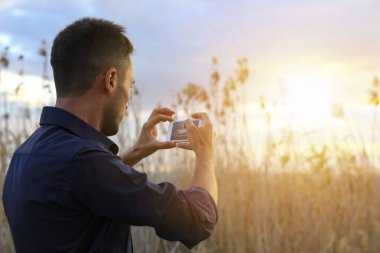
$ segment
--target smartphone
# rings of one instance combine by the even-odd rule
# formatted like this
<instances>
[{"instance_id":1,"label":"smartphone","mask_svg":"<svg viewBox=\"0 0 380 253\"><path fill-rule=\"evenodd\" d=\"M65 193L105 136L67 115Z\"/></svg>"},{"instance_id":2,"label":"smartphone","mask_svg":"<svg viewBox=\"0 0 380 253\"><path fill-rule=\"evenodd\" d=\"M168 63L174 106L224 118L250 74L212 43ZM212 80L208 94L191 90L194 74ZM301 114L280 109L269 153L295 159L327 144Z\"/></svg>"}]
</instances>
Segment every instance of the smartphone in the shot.
<instances>
[{"instance_id":1,"label":"smartphone","mask_svg":"<svg viewBox=\"0 0 380 253\"><path fill-rule=\"evenodd\" d=\"M167 141L178 142L189 142L185 126L185 120L181 120L179 121L174 121L169 123L169 126L167 136ZM201 119L192 119L193 122L195 126L200 127L202 123Z\"/></svg>"}]
</instances>

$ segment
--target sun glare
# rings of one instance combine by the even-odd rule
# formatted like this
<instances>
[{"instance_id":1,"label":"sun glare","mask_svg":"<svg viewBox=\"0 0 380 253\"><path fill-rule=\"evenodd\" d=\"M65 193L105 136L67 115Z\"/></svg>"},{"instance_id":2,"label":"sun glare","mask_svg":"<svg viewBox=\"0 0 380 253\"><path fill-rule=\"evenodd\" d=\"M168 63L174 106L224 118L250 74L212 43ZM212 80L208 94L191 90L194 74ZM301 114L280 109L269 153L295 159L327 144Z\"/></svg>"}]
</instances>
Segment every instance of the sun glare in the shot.
<instances>
[{"instance_id":1,"label":"sun glare","mask_svg":"<svg viewBox=\"0 0 380 253\"><path fill-rule=\"evenodd\" d=\"M327 119L330 117L331 107L333 103L333 90L332 83L327 78L320 74L302 73L290 75L285 79L285 108L289 111L291 115L297 119L318 121Z\"/></svg>"}]
</instances>

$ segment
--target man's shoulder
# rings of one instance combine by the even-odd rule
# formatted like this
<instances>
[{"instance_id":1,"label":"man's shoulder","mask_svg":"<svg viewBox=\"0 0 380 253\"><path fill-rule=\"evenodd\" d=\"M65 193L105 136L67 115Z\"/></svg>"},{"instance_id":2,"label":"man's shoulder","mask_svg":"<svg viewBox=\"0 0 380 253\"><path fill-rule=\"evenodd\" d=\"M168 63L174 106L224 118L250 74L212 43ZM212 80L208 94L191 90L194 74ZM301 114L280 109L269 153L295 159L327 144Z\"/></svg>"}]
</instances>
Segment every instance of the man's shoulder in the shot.
<instances>
[{"instance_id":1,"label":"man's shoulder","mask_svg":"<svg viewBox=\"0 0 380 253\"><path fill-rule=\"evenodd\" d=\"M59 158L64 159L70 159L76 155L76 154L85 150L102 151L106 151L106 149L101 142L96 141L83 138L61 127L57 126L44 126L39 128L16 150L15 154L29 155L38 156L47 156Z\"/></svg>"}]
</instances>

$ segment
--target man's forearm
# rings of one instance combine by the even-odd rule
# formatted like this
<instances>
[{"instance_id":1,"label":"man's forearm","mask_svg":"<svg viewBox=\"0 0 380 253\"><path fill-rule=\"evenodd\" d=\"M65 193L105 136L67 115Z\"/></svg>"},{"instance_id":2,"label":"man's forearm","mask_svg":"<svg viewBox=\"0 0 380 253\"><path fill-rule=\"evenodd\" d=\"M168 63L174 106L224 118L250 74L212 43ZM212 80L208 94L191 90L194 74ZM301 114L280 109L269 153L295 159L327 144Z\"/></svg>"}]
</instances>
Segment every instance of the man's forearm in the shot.
<instances>
[{"instance_id":1,"label":"man's forearm","mask_svg":"<svg viewBox=\"0 0 380 253\"><path fill-rule=\"evenodd\" d=\"M127 165L132 167L133 166L143 159L142 153L140 149L139 149L134 146L133 146L126 152L121 156L123 162Z\"/></svg>"},{"instance_id":2,"label":"man's forearm","mask_svg":"<svg viewBox=\"0 0 380 253\"><path fill-rule=\"evenodd\" d=\"M215 172L215 165L214 158L209 156L208 158L206 155L198 155L196 159L196 163L195 168L192 184L192 186L199 186L203 188L208 191L213 198L216 204L217 204L218 199L218 195L217 182Z\"/></svg>"}]
</instances>

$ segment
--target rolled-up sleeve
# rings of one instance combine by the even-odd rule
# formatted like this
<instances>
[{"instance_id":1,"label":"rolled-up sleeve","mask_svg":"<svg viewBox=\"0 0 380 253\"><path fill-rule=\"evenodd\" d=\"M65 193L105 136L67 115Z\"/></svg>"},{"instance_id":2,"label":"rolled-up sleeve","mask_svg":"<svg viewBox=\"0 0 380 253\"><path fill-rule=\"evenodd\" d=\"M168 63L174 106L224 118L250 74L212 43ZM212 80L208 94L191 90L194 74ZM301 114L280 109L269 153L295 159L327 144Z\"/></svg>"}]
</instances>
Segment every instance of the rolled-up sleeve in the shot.
<instances>
[{"instance_id":1,"label":"rolled-up sleeve","mask_svg":"<svg viewBox=\"0 0 380 253\"><path fill-rule=\"evenodd\" d=\"M82 150L73 157L68 169L69 177L69 194L85 211L94 213L99 216L105 216L132 225L154 227L158 236L170 241L180 241L189 248L194 246L209 237L218 219L217 209L214 201L208 192L200 187L192 187L186 190L179 190L173 184L166 182L156 184L149 181L146 174L139 172L123 163L120 158L104 150Z\"/></svg>"}]
</instances>

